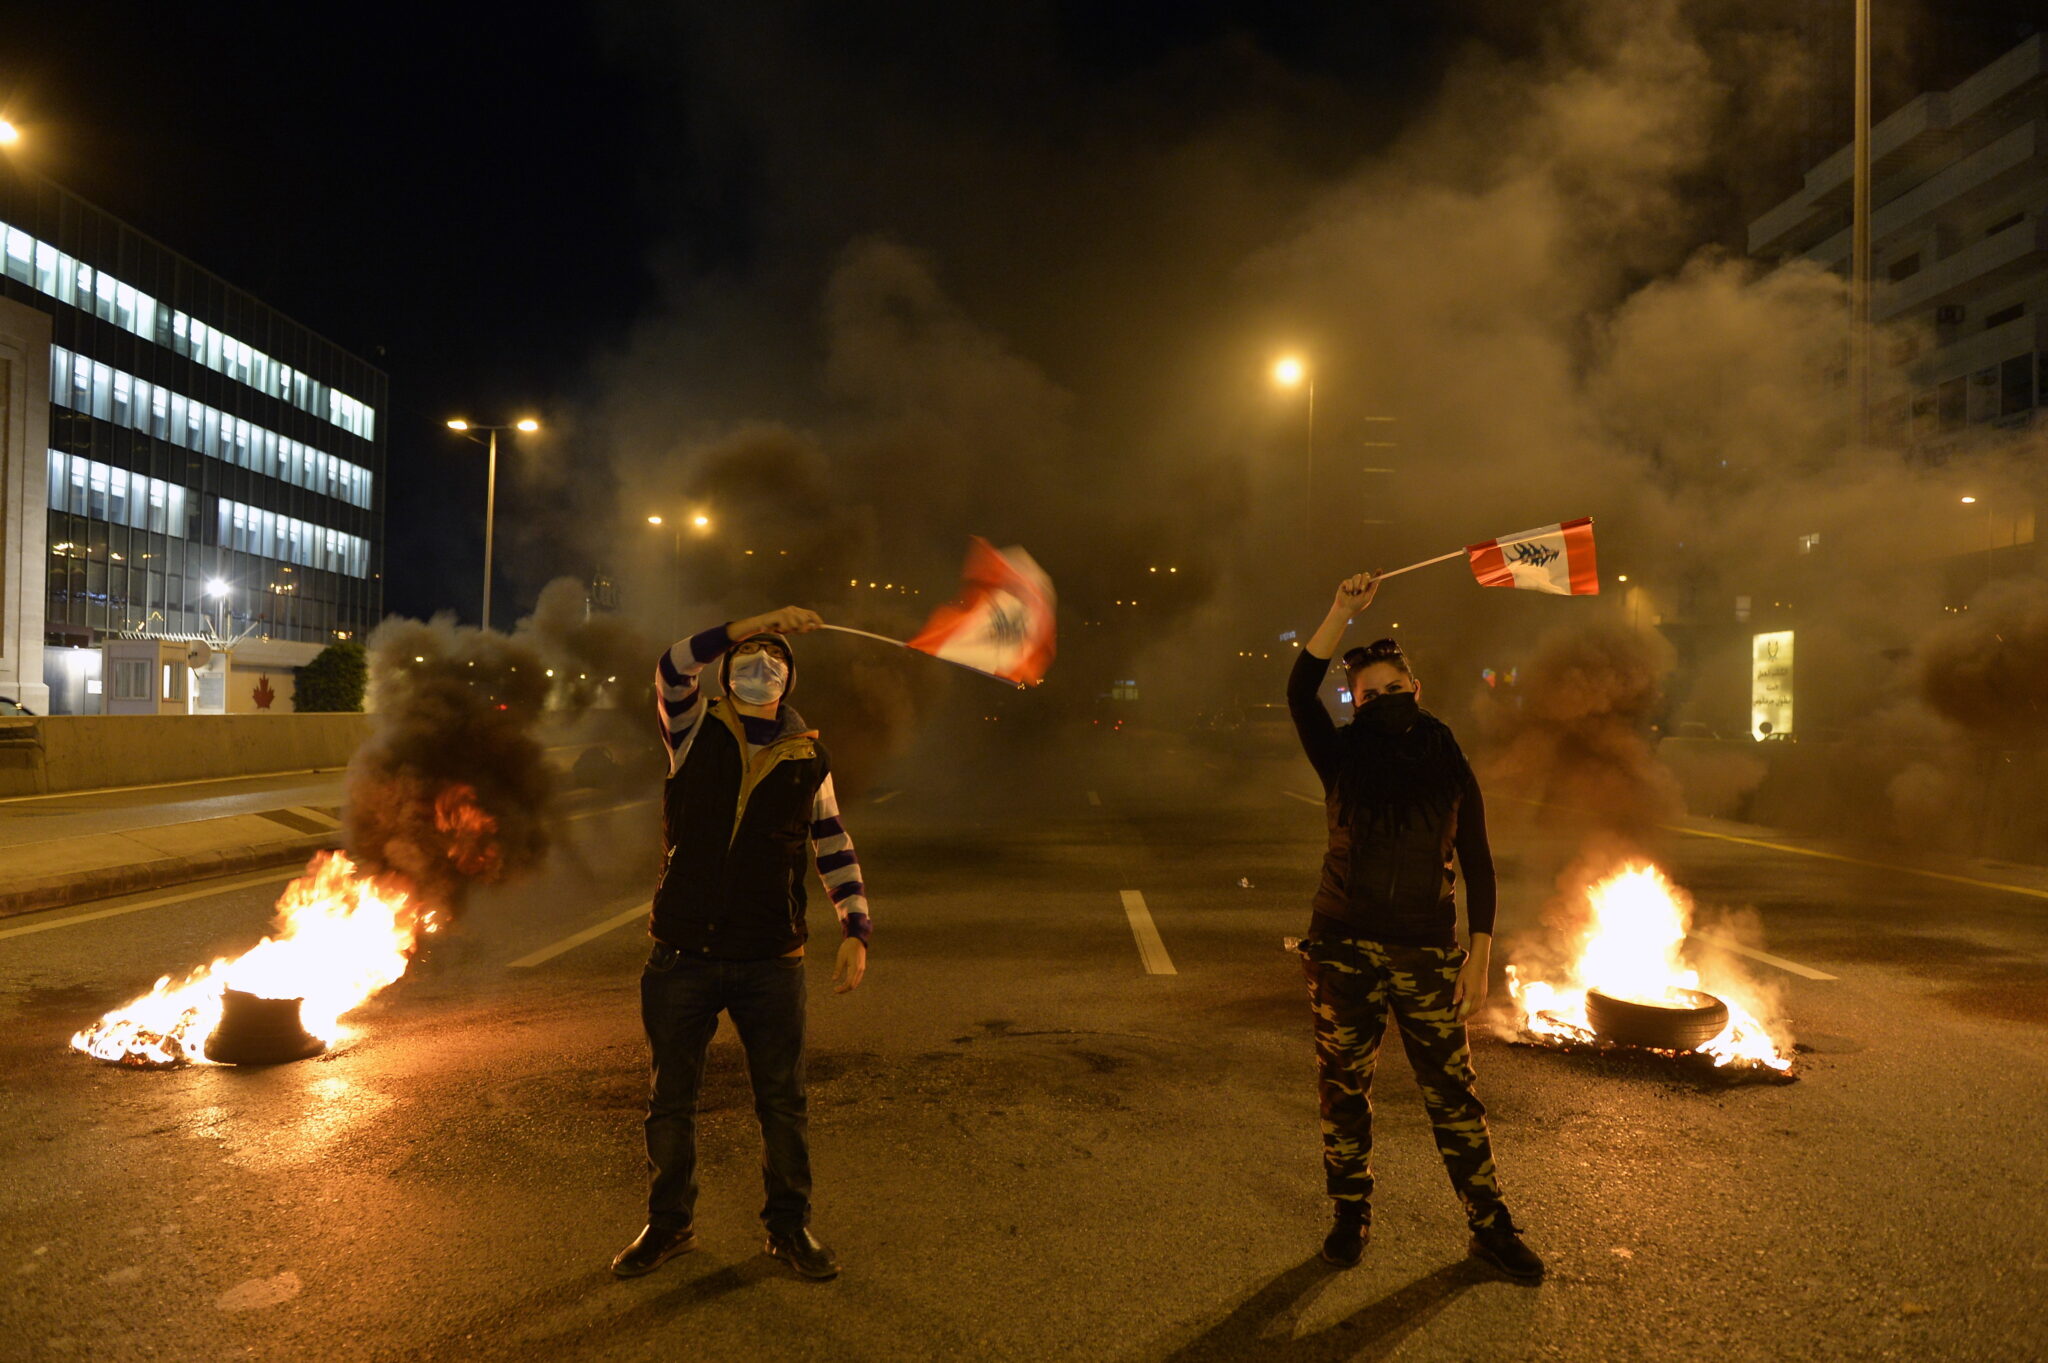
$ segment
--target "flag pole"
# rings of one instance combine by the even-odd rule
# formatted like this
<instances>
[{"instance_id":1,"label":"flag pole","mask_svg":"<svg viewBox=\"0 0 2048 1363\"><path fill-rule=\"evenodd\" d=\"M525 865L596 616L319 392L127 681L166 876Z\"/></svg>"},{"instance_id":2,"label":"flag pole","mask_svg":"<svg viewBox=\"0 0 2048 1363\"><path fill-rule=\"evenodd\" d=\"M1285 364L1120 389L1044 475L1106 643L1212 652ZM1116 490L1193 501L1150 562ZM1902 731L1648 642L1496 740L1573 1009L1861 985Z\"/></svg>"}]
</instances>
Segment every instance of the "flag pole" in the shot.
<instances>
[{"instance_id":1,"label":"flag pole","mask_svg":"<svg viewBox=\"0 0 2048 1363\"><path fill-rule=\"evenodd\" d=\"M1375 583L1399 575L1468 555L1471 549L1467 547L1401 568L1374 575L1371 581ZM1497 547L1529 542L1548 537L1550 531L1491 541Z\"/></svg>"},{"instance_id":2,"label":"flag pole","mask_svg":"<svg viewBox=\"0 0 2048 1363\"><path fill-rule=\"evenodd\" d=\"M886 643L908 651L916 652L1010 685L1019 690L1027 689L1025 685L1007 677L952 659L943 658L911 647L908 643L880 634L835 624L821 623L819 629L837 632Z\"/></svg>"}]
</instances>

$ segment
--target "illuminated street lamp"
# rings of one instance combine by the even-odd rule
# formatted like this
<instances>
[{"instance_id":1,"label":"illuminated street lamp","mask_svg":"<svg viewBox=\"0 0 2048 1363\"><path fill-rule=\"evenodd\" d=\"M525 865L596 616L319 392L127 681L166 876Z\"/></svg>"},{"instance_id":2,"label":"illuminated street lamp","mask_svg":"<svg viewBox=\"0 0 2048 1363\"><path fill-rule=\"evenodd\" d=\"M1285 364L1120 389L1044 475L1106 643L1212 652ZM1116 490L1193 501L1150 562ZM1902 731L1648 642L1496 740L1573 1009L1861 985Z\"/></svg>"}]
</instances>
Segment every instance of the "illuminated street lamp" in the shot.
<instances>
[{"instance_id":1,"label":"illuminated street lamp","mask_svg":"<svg viewBox=\"0 0 2048 1363\"><path fill-rule=\"evenodd\" d=\"M229 584L222 578L216 576L206 580L203 590L205 595L214 599L219 603L217 608L220 618L217 628L217 635L224 643L226 639L225 616L225 602L230 590Z\"/></svg>"},{"instance_id":2,"label":"illuminated street lamp","mask_svg":"<svg viewBox=\"0 0 2048 1363\"><path fill-rule=\"evenodd\" d=\"M1273 365L1272 374L1274 382L1282 388L1306 387L1307 411L1307 437L1305 455L1305 518L1303 524L1303 544L1308 553L1313 556L1314 492L1314 434L1315 390L1314 377L1303 360L1296 356L1288 355L1281 358Z\"/></svg>"},{"instance_id":3,"label":"illuminated street lamp","mask_svg":"<svg viewBox=\"0 0 2048 1363\"><path fill-rule=\"evenodd\" d=\"M489 455L482 616L483 629L491 628L491 607L494 539L495 499L495 475L497 456L497 436L500 431L511 430L530 434L540 430L540 422L530 417L520 419L509 425L479 425L460 418L450 419L445 423L448 428L477 443L488 445ZM477 439L476 431L488 432L488 440Z\"/></svg>"},{"instance_id":4,"label":"illuminated street lamp","mask_svg":"<svg viewBox=\"0 0 2048 1363\"><path fill-rule=\"evenodd\" d=\"M0 146L11 147L17 145L21 140L21 133L17 126L8 120L0 117Z\"/></svg>"}]
</instances>

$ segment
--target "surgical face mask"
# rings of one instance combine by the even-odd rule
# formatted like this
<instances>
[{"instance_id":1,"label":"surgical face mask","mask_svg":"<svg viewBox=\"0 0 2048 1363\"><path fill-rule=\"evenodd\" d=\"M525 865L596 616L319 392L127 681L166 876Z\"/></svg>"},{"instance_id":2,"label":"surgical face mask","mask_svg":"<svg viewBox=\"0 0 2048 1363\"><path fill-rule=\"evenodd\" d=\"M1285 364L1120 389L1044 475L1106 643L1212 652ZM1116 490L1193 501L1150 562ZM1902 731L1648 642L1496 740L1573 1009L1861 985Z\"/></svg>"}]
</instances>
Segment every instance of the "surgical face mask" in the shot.
<instances>
[{"instance_id":1,"label":"surgical face mask","mask_svg":"<svg viewBox=\"0 0 2048 1363\"><path fill-rule=\"evenodd\" d=\"M1414 724L1418 714L1418 695L1411 691L1383 693L1357 710L1357 721L1377 731L1392 734L1404 732Z\"/></svg>"},{"instance_id":2,"label":"surgical face mask","mask_svg":"<svg viewBox=\"0 0 2048 1363\"><path fill-rule=\"evenodd\" d=\"M781 658L771 651L763 650L734 659L729 674L729 686L735 699L749 705L766 705L777 701L784 691L788 675L788 668Z\"/></svg>"}]
</instances>

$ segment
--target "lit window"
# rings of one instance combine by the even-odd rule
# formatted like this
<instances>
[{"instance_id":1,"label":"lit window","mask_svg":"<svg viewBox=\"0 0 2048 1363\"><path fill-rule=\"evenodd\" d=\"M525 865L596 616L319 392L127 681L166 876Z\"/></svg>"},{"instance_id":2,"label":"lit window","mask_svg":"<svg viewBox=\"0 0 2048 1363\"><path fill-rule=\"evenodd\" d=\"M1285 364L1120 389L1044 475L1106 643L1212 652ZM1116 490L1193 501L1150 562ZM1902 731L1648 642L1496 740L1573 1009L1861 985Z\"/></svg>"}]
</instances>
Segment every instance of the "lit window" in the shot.
<instances>
[{"instance_id":1,"label":"lit window","mask_svg":"<svg viewBox=\"0 0 2048 1363\"><path fill-rule=\"evenodd\" d=\"M103 271L99 271L5 223L0 223L0 258L8 275L59 301L82 308L148 341L162 342L162 332L169 331L169 348L214 370L319 416L364 439L373 439L374 411L354 398L299 375L247 343L228 336L181 311L170 310L153 297Z\"/></svg>"}]
</instances>

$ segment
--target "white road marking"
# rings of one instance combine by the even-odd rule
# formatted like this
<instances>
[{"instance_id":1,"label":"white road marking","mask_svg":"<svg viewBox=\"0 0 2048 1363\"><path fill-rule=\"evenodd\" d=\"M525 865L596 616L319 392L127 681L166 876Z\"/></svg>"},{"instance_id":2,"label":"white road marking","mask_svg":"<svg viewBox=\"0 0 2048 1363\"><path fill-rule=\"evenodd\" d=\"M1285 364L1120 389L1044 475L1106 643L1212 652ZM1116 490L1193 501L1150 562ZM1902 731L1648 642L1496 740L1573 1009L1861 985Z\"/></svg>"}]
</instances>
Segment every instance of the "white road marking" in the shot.
<instances>
[{"instance_id":1,"label":"white road marking","mask_svg":"<svg viewBox=\"0 0 2048 1363\"><path fill-rule=\"evenodd\" d=\"M1096 791L1091 790L1087 792L1087 800L1090 805L1094 807L1101 807L1103 803L1101 798Z\"/></svg>"},{"instance_id":2,"label":"white road marking","mask_svg":"<svg viewBox=\"0 0 2048 1363\"><path fill-rule=\"evenodd\" d=\"M1811 980L1832 981L1838 977L1762 951L1751 948L1734 940L1717 934L1704 932L1692 932L1688 936L1738 953L1764 963Z\"/></svg>"},{"instance_id":3,"label":"white road marking","mask_svg":"<svg viewBox=\"0 0 2048 1363\"><path fill-rule=\"evenodd\" d=\"M1280 793L1299 801L1320 807L1325 805L1325 801L1288 790Z\"/></svg>"},{"instance_id":4,"label":"white road marking","mask_svg":"<svg viewBox=\"0 0 2048 1363\"><path fill-rule=\"evenodd\" d=\"M605 935L629 923L643 918L650 912L651 903L644 895L634 895L630 901L631 907L600 922L509 963L510 968L532 968L568 951Z\"/></svg>"},{"instance_id":5,"label":"white road marking","mask_svg":"<svg viewBox=\"0 0 2048 1363\"><path fill-rule=\"evenodd\" d=\"M871 803L877 805L893 800L902 794L901 789L892 789L872 798Z\"/></svg>"},{"instance_id":6,"label":"white road marking","mask_svg":"<svg viewBox=\"0 0 2048 1363\"><path fill-rule=\"evenodd\" d=\"M319 809L305 806L287 807L287 811L314 822L330 829L339 828L341 824L340 819Z\"/></svg>"},{"instance_id":7,"label":"white road marking","mask_svg":"<svg viewBox=\"0 0 2048 1363\"><path fill-rule=\"evenodd\" d=\"M597 816L642 807L656 803L653 799L647 799L604 808L586 811L567 816L564 822L572 822Z\"/></svg>"},{"instance_id":8,"label":"white road marking","mask_svg":"<svg viewBox=\"0 0 2048 1363\"><path fill-rule=\"evenodd\" d=\"M71 791L51 792L0 798L0 805L84 797L127 792L166 789L174 787L217 784L238 781L253 781L307 775L334 773L344 771L346 767L328 767L247 774L132 785L93 788Z\"/></svg>"},{"instance_id":9,"label":"white road marking","mask_svg":"<svg viewBox=\"0 0 2048 1363\"><path fill-rule=\"evenodd\" d=\"M180 893L158 896L133 903L50 921L0 930L0 939L28 935L230 892L258 885L286 882L301 874L301 870L263 872L212 883Z\"/></svg>"},{"instance_id":10,"label":"white road marking","mask_svg":"<svg viewBox=\"0 0 2048 1363\"><path fill-rule=\"evenodd\" d=\"M1151 974L1178 974L1158 932L1141 893L1133 890L1123 890L1121 894L1123 905L1137 944L1145 971Z\"/></svg>"}]
</instances>

